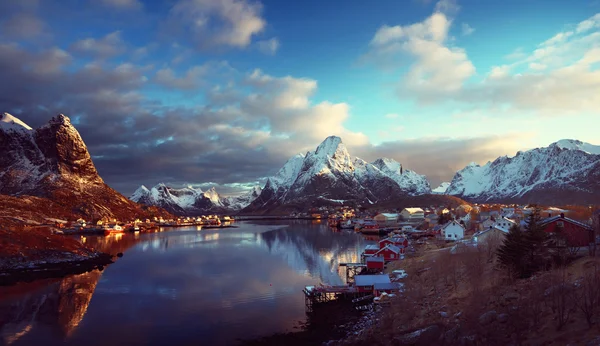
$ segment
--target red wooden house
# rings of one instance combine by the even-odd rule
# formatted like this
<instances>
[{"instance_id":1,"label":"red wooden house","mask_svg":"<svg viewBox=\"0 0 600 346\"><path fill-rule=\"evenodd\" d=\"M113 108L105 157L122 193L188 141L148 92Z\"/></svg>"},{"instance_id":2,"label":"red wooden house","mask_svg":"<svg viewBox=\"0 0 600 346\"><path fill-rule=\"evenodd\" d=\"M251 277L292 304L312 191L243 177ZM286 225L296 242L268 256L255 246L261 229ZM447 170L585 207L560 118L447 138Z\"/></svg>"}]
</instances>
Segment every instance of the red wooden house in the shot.
<instances>
[{"instance_id":1,"label":"red wooden house","mask_svg":"<svg viewBox=\"0 0 600 346\"><path fill-rule=\"evenodd\" d=\"M562 214L560 215L542 220L541 225L544 229L544 231L556 236L559 236L567 242L562 246L579 247L587 246L594 242L594 232L592 226L580 222L566 217Z\"/></svg>"},{"instance_id":2,"label":"red wooden house","mask_svg":"<svg viewBox=\"0 0 600 346\"><path fill-rule=\"evenodd\" d=\"M366 261L367 270L371 270L382 271L384 270L384 266L385 260L381 257L370 256L366 258L365 263Z\"/></svg>"},{"instance_id":3,"label":"red wooden house","mask_svg":"<svg viewBox=\"0 0 600 346\"><path fill-rule=\"evenodd\" d=\"M371 256L379 257L383 257L386 262L388 261L392 261L400 259L400 255L402 254L404 249L400 249L400 248L394 245L386 245L385 247L381 249L373 255Z\"/></svg>"}]
</instances>

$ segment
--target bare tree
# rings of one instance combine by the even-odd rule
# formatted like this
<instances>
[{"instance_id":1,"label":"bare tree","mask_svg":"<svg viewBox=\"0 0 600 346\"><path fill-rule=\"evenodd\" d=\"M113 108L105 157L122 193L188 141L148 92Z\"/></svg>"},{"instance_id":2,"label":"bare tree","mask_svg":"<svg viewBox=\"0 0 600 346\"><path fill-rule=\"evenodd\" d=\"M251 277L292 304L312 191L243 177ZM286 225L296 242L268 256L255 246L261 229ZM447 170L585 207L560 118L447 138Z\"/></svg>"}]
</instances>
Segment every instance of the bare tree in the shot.
<instances>
[{"instance_id":1,"label":"bare tree","mask_svg":"<svg viewBox=\"0 0 600 346\"><path fill-rule=\"evenodd\" d=\"M556 318L556 329L561 330L568 322L574 307L573 296L573 287L568 281L566 268L562 267L555 272L552 276L552 285L546 292L550 299L550 306Z\"/></svg>"},{"instance_id":2,"label":"bare tree","mask_svg":"<svg viewBox=\"0 0 600 346\"><path fill-rule=\"evenodd\" d=\"M583 314L590 328L592 327L595 318L600 308L600 270L595 264L593 271L586 273L579 282L579 288L575 293L575 303L577 307Z\"/></svg>"}]
</instances>

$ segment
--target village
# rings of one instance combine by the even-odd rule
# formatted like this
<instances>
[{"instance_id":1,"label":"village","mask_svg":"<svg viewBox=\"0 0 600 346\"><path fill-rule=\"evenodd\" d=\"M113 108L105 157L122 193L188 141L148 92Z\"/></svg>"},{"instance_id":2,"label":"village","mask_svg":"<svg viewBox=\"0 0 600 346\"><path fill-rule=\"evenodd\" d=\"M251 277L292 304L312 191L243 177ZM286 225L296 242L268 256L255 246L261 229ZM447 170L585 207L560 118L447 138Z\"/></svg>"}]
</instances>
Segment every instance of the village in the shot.
<instances>
[{"instance_id":1,"label":"village","mask_svg":"<svg viewBox=\"0 0 600 346\"><path fill-rule=\"evenodd\" d=\"M162 216L144 220L138 219L127 221L123 221L105 218L89 222L80 218L73 221L64 220L53 218L46 218L44 223L38 223L30 226L48 226L53 227L55 233L72 235L83 234L101 234L108 235L129 232L154 232L161 231L162 228L175 227L197 226L199 229L226 228L235 227L231 224L236 220L231 216L206 215L194 217L182 217L165 220Z\"/></svg>"},{"instance_id":2,"label":"village","mask_svg":"<svg viewBox=\"0 0 600 346\"><path fill-rule=\"evenodd\" d=\"M580 208L574 211L555 207L539 208L535 206L503 205L483 205L461 205L455 208L437 207L422 208L418 207L405 208L400 211L386 211L372 215L346 207L312 213L313 218L318 220L327 217L329 226L343 230L360 232L378 243L371 245L367 245L361 255L361 263L339 263L346 270L346 285L340 286L321 285L317 286L307 286L304 290L307 309L312 311L315 305L331 301L337 298L349 298L358 310L372 309L374 305L381 305L402 291L403 281L408 275L404 269L387 270L402 267L401 261L417 252L434 251L447 251L452 254L485 247L493 254L504 241L511 228L523 231L527 228L527 218L535 211L540 215L539 226L546 234L554 236L560 235L561 242L550 242L547 246L569 248L572 254L583 256L587 255L594 256L596 245L600 245L600 236L596 236L593 219L600 221L600 210L593 213L592 208Z\"/></svg>"}]
</instances>

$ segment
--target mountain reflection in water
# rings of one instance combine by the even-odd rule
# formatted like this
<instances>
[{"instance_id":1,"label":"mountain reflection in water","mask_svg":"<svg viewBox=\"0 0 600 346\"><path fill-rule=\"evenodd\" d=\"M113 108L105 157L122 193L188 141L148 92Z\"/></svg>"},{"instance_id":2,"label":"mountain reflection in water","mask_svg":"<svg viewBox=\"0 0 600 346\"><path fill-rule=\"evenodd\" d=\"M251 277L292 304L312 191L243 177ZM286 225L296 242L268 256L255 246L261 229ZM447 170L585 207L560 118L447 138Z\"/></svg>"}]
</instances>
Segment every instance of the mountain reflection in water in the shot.
<instances>
[{"instance_id":1,"label":"mountain reflection in water","mask_svg":"<svg viewBox=\"0 0 600 346\"><path fill-rule=\"evenodd\" d=\"M126 234L120 237L86 237L86 243L113 254L123 252L124 256L101 272L95 271L62 279L41 281L0 289L0 344L13 345L93 345L116 344L140 345L187 344L231 344L238 340L288 331L306 318L301 290L306 285L321 283L343 284L343 272L338 272L339 262L356 262L367 242L359 235L349 232L334 232L325 225L301 221L281 222L240 223L239 228L215 230L198 230L194 227L168 230L164 232L145 234Z\"/></svg>"}]
</instances>

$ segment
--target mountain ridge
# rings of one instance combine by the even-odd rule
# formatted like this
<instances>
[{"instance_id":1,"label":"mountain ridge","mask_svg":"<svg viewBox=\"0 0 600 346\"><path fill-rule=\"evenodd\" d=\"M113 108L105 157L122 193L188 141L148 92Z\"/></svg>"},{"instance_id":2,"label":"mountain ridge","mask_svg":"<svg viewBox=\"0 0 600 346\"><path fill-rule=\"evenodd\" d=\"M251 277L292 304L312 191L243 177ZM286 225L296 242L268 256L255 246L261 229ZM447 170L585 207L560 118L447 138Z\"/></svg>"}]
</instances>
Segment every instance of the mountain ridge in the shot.
<instances>
[{"instance_id":1,"label":"mountain ridge","mask_svg":"<svg viewBox=\"0 0 600 346\"><path fill-rule=\"evenodd\" d=\"M577 140L564 139L553 143L546 147L517 152L514 157L502 156L482 166L472 163L456 173L445 193L475 202L501 202L505 201L531 203L550 204L600 204L600 147Z\"/></svg>"},{"instance_id":2,"label":"mountain ridge","mask_svg":"<svg viewBox=\"0 0 600 346\"><path fill-rule=\"evenodd\" d=\"M64 218L81 217L98 219L106 217L126 219L151 215L169 215L160 209L143 207L129 200L108 186L99 175L83 140L67 116L60 114L50 119L46 124L35 129L31 128L18 118L8 113L2 113L0 120L0 205L10 205L13 211L19 208L31 208L27 215ZM46 200L46 204L53 206L51 215L44 209L43 204L27 203L30 197Z\"/></svg>"},{"instance_id":3,"label":"mountain ridge","mask_svg":"<svg viewBox=\"0 0 600 346\"><path fill-rule=\"evenodd\" d=\"M411 171L401 168L401 164L391 159L379 159L369 163L357 157L351 157L339 136L328 136L314 151L310 151L305 154L298 154L289 159L275 175L268 178L262 193L243 212L273 211L286 206L295 205L314 206L332 204L343 204L374 205L400 196L429 194L431 190L429 183L426 178Z\"/></svg>"}]
</instances>

